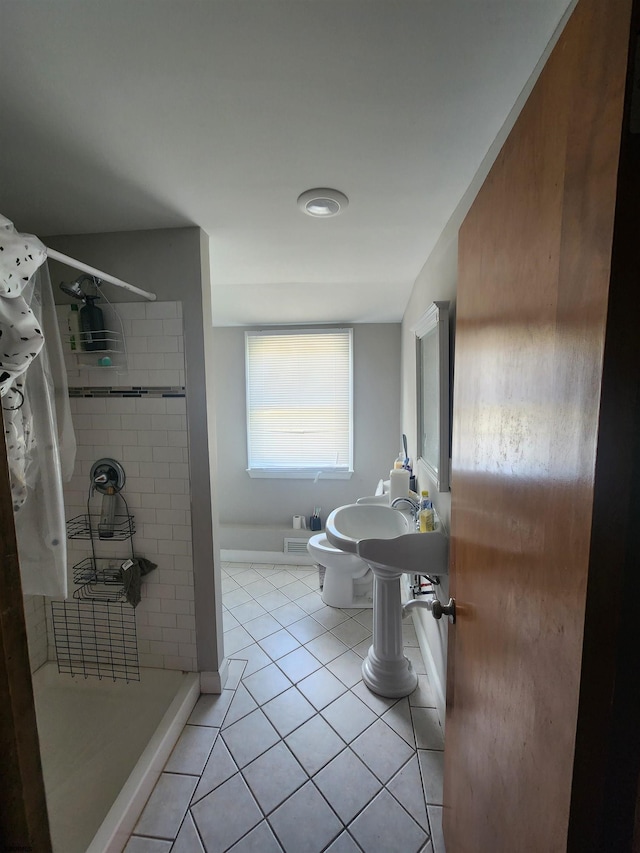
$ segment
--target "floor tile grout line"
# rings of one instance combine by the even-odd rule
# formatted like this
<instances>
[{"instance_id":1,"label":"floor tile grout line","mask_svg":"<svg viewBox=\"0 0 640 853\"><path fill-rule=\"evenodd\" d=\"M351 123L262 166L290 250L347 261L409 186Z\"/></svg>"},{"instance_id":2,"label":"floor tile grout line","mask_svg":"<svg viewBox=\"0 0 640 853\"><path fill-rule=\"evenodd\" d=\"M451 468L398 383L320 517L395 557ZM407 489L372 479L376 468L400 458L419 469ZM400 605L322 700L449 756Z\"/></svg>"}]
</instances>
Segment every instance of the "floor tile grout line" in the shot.
<instances>
[{"instance_id":1,"label":"floor tile grout line","mask_svg":"<svg viewBox=\"0 0 640 853\"><path fill-rule=\"evenodd\" d=\"M320 715L325 723L327 724L336 735L344 744L344 748L340 750L340 752L336 755L331 758L320 767L316 769L312 776L300 762L295 754L291 749L289 745L286 741L286 737L288 737L312 719L314 718L312 717L302 723L297 727L290 732L285 736L280 735L280 734L276 728L276 732L278 733L279 739L278 743L283 743L288 750L291 755L297 763L301 768L307 777L307 781L312 781L318 773L326 767L336 758L343 753L347 749L351 751L363 764L371 773L372 771L374 776L381 785L382 786L381 790L387 790L387 783L382 782L382 780L378 777L376 775L367 765L351 748L350 742L345 741L344 737L331 725L330 721L326 720L320 709L320 711L316 709L314 716ZM231 702L226 711L222 720L221 725L219 732L219 736L221 736L226 746L230 753L238 772L240 773L251 791L252 791L252 795L256 798L256 796L252 789L248 779L244 775L243 771L255 761L259 758L263 756L271 749L278 744L273 744L253 758L246 766L240 769L238 765L233 754L230 750L230 748L225 739L223 733L224 722L229 711L231 706ZM409 762L414 756L417 758L417 747L415 746L411 747L411 744L407 744L414 750L414 755L410 756L407 761L396 770L391 778L393 779ZM381 720L392 731L394 731L391 726L390 726L382 719L382 715L377 716L377 720L371 723L357 735L352 740L352 742L359 737L378 720ZM404 810L415 822L415 820L408 810L398 801L391 791L388 792ZM258 708L253 710L261 710L262 712L272 725L273 727L273 724L266 713L262 709L262 705L268 703L258 703ZM394 704L390 706L389 710L397 705L403 699L399 698ZM265 813L258 801L258 805L264 816L266 818L269 813ZM284 688L286 689L272 698L273 700L290 688ZM352 695L356 696L352 692L350 688L346 687L346 692L352 693ZM288 796L283 802L283 803L291 796L296 792L292 791ZM233 722L239 722L239 720L243 719L250 714L247 714L237 720ZM315 785L316 788L325 800L323 793L317 787L317 785ZM362 807L361 811L364 810L369 803L367 803ZM307 783L305 782L294 790L298 791L297 790L303 785ZM244 683L244 679L242 677L239 683ZM345 695L344 693L334 701L335 701ZM246 684L244 684L245 688L250 691ZM251 694L256 701L257 701L255 695ZM273 811L280 806L276 806L272 811ZM303 695L301 691L298 691ZM352 819L355 819L355 815ZM344 825L346 829L347 825ZM294 687L296 685L291 685ZM329 707L328 705L324 707ZM340 819L338 815L338 819ZM253 712L248 713L254 713Z\"/></svg>"},{"instance_id":2,"label":"floor tile grout line","mask_svg":"<svg viewBox=\"0 0 640 853\"><path fill-rule=\"evenodd\" d=\"M287 632L298 644L298 648L303 647L318 660L321 665L325 666L344 654L348 651L353 651L356 646L371 639L371 633L360 639L355 643L350 646L345 643L343 639L336 634L332 629L326 629L320 634L315 637L304 642L300 641L297 637L288 630L289 626L281 626L279 628L259 639L255 639L247 630L247 632L252 638L253 642L246 645L231 654L237 654L246 648L256 643L261 647L275 664L279 658L284 656L289 653L297 650L296 648L292 649L288 652L286 652L278 658L274 659L264 647L260 645L262 641L267 639L283 630ZM329 634L344 645L345 649L325 662L321 660L309 649L307 648L309 644L324 636L325 634ZM243 624L235 627L245 627ZM362 655L357 656L362 659ZM229 630L235 630L233 628Z\"/></svg>"},{"instance_id":3,"label":"floor tile grout line","mask_svg":"<svg viewBox=\"0 0 640 853\"><path fill-rule=\"evenodd\" d=\"M429 805L437 805L428 802L422 764L418 757L418 765L424 800L425 802L425 807L427 814L427 821L429 828L429 834L430 838L433 838L433 834L431 824L431 818L429 814ZM441 803L440 807L443 807Z\"/></svg>"},{"instance_id":4,"label":"floor tile grout line","mask_svg":"<svg viewBox=\"0 0 640 853\"><path fill-rule=\"evenodd\" d=\"M372 627L361 622L356 615L350 615L341 610L344 617L330 627L327 626L313 615L322 612L332 612L327 605L322 605L310 611L306 610L298 605L296 605L296 600L289 599L285 604L272 608L268 610L260 605L265 613L275 612L280 609L285 607L290 604L297 606L303 614L299 619L294 620L283 627L288 627L310 617L315 621L326 631L334 631L335 629L345 625L349 622L354 622L371 633ZM259 599L251 598L238 604L230 606L224 601L224 597L234 593L235 591L223 594L223 609L227 612L235 617L234 612L239 610L252 602L260 604ZM246 624L254 619L259 617L252 616L239 624ZM267 593L264 595L269 595L272 593ZM307 596L301 596L299 599Z\"/></svg>"},{"instance_id":5,"label":"floor tile grout line","mask_svg":"<svg viewBox=\"0 0 640 853\"><path fill-rule=\"evenodd\" d=\"M444 744L442 748L430 747L418 747L417 738L416 736L416 750L418 748L436 752L444 752ZM415 706L409 705L411 718L412 727L415 735L416 729L413 711ZM435 710L437 709L425 708L421 708L417 706L419 710ZM444 739L444 731L443 733L443 741ZM439 719L438 721L440 726Z\"/></svg>"},{"instance_id":6,"label":"floor tile grout line","mask_svg":"<svg viewBox=\"0 0 640 853\"><path fill-rule=\"evenodd\" d=\"M200 842L205 853L207 853L205 840L202 835L196 821L194 816L191 812L191 804L187 810L187 814L189 815L198 839ZM186 820L186 814L185 817Z\"/></svg>"},{"instance_id":7,"label":"floor tile grout line","mask_svg":"<svg viewBox=\"0 0 640 853\"><path fill-rule=\"evenodd\" d=\"M194 778L200 779L202 774L189 773L182 771L174 771L163 769L162 775L173 776L186 776Z\"/></svg>"},{"instance_id":8,"label":"floor tile grout line","mask_svg":"<svg viewBox=\"0 0 640 853\"><path fill-rule=\"evenodd\" d=\"M346 827L329 803L327 802L322 793L314 783L311 777L309 777L306 782L297 789L298 792L306 784L311 783L318 794L322 797L332 813L337 819L340 824L341 828L337 834L331 838L331 839L322 850L326 850L346 829ZM285 853L287 853L277 833L275 828L269 820L269 817L265 816L265 819L274 835ZM277 809L275 809L270 812L270 816L274 814ZM278 808L286 803L286 799Z\"/></svg>"},{"instance_id":9,"label":"floor tile grout line","mask_svg":"<svg viewBox=\"0 0 640 853\"><path fill-rule=\"evenodd\" d=\"M422 784L422 776L420 768L420 763L418 759L418 751L416 747L413 754L394 774L389 781L384 787L387 791L404 810L420 829L427 832L427 842L431 839L432 835L426 800L424 793L424 788ZM409 810L388 787L388 786L407 766L415 757L418 765L418 770L420 778L421 790L422 790L428 829L424 830Z\"/></svg>"},{"instance_id":10,"label":"floor tile grout line","mask_svg":"<svg viewBox=\"0 0 640 853\"><path fill-rule=\"evenodd\" d=\"M376 777L375 777L381 786L380 790L378 791L365 803L362 806L350 819L346 824L342 819L337 813L322 791L316 783L314 783L316 788L323 797L332 810L336 815L343 826L343 830L348 830L348 828L356 819L368 806L382 790L385 790L386 786ZM320 768L311 780L313 783L313 780L318 773L320 773L323 768ZM337 758L346 750L342 750L338 755L333 758ZM351 750L354 756L360 761L359 757ZM347 745L347 751L351 748ZM362 762L364 767L368 767Z\"/></svg>"},{"instance_id":11,"label":"floor tile grout line","mask_svg":"<svg viewBox=\"0 0 640 853\"><path fill-rule=\"evenodd\" d=\"M302 648L306 650L318 662L320 667L327 667L331 663L349 651L353 651L353 648L345 647L345 652L341 651L335 656L324 662L314 654L314 652L308 648L309 643L313 642L313 640L309 640L307 644L300 643L300 641L291 634L287 632L298 644L296 648L291 649L283 654L276 658L273 658L271 654L261 645L261 641L255 641L265 653L270 657L271 661L281 668L278 663L278 661L290 654ZM277 631L272 634L265 637L261 640L268 639L268 636L273 636L280 631ZM318 639L325 635L319 635L319 637L313 639ZM286 672L282 670L287 677L289 677ZM243 649L239 649L238 653L244 650ZM287 629L283 626L282 631ZM324 633L330 633L329 631ZM243 648L249 648L247 646Z\"/></svg>"},{"instance_id":12,"label":"floor tile grout line","mask_svg":"<svg viewBox=\"0 0 640 853\"><path fill-rule=\"evenodd\" d=\"M265 820L285 803L292 796L311 780L311 778L306 770L300 763L282 737L278 743L283 743L293 758L300 767L305 775L305 780L293 790L280 802L269 811L265 811L258 800L256 795L253 790L249 781L246 777L243 772L252 762L239 771L250 790L262 813ZM279 744L274 744L271 749ZM266 753L262 753L264 756Z\"/></svg>"},{"instance_id":13,"label":"floor tile grout line","mask_svg":"<svg viewBox=\"0 0 640 853\"><path fill-rule=\"evenodd\" d=\"M352 824L381 792L385 791L402 810L409 819L423 832L425 831L410 812L387 786L397 777L414 758L417 760L420 777L421 791L427 817L428 836L423 845L428 843L432 837L431 826L431 820L427 810L429 805L425 792L425 787L422 764L419 760L419 751L441 752L443 750L422 750L418 748L414 720L414 708L428 708L434 706L414 706L408 702L409 719L414 736L415 743L411 744L405 737L394 729L383 717L386 713L402 701L404 697L400 697L387 707L380 711L364 702L353 690L363 681L359 680L354 684L346 684L341 677L328 668L331 663L354 649L358 645L365 641L370 640L371 632L370 626L359 620L357 616L364 617L364 613L343 613L344 619L330 628L318 619L314 619L323 630L318 637L302 642L289 631L289 627L309 617L314 618L313 614L319 612L323 607L310 612L306 611L296 622L281 626L270 634L257 640L252 636L252 642L243 648L256 647L268 658L268 663L245 676L249 660L249 656L245 659L241 658L242 648L229 656L230 662L235 661L243 664L239 676L234 675L235 683L233 688L228 688L234 695L229 702L221 718L219 726L213 726L201 723L187 723L187 725L216 729L216 735L203 766L202 771L198 774L175 771L163 771L171 775L190 776L200 781L219 737L231 756L235 771L232 776L238 775L242 778L258 808L260 814L275 837L280 848L284 849L268 817L272 815L303 787L310 781L317 792L337 819L342 829L322 849L326 850L345 832L356 846L358 850L362 849L348 829ZM353 754L373 776L381 788L345 823L336 813L328 800L315 782L315 778L335 759L344 754L348 750ZM256 704L255 708L239 717L231 725L243 719L256 710L260 710L266 719L274 729L278 737L277 741L251 760L241 769L226 743L223 732L226 720L240 684L242 684L247 693ZM268 715L264 710L264 706L290 690L295 689L299 695L309 702L308 698L297 685L306 679L323 670L333 676L344 689L342 693L318 710L312 702L310 704L313 710L312 716L301 723L285 735L280 734L271 721ZM284 800L267 813L260 805L248 779L245 775L246 768L263 756L271 749L282 743L286 747L287 752L301 769L304 775L304 781L292 791L288 793ZM377 774L352 749L351 744L379 720L382 722L411 749L412 754L401 766L396 769L390 779L384 784ZM303 766L285 739L291 735L311 720L318 717L336 734L343 746L339 752L321 766L315 769L312 776ZM366 708L374 714L375 719L354 737L347 741L322 713L335 702L349 694L364 704ZM350 645L345 644L345 650L329 660L325 663L314 655L312 651L306 645L319 637L329 634L343 643L343 639L334 633L334 628L347 625L350 621L367 630L368 636ZM288 685L267 700L261 702L246 684L244 680L264 669L272 663L275 665L278 671L287 679ZM296 680L290 677L287 673L277 662L283 658L301 649L305 650L318 664L317 669ZM259 643L282 630L290 635L297 645L292 649L275 658ZM199 839L205 848L204 840L199 832L195 819L191 813L191 808L223 784L218 785L199 800L189 803L181 824L183 824L187 814L190 814ZM248 582L245 586L238 586L246 591L249 596L247 603L251 601L259 603L260 596L254 597L250 591L252 582ZM278 575L285 571L291 572L291 567L283 567L276 564L271 567ZM233 846L263 822L259 821L230 846ZM298 600L316 592L309 587L310 592L298 597ZM239 622L237 626L242 627L252 620L248 620L244 623ZM241 570L237 574L255 567L252 565ZM311 577L314 571L310 570L305 573ZM296 599L289 599L290 604L295 604ZM274 587L273 591L277 591L283 587ZM232 609L224 608L230 614ZM294 579L293 584L298 578L293 575ZM270 595L270 591L261 595ZM270 613L267 609L263 615Z\"/></svg>"},{"instance_id":14,"label":"floor tile grout line","mask_svg":"<svg viewBox=\"0 0 640 853\"><path fill-rule=\"evenodd\" d=\"M196 786L188 807L190 809L199 803L213 792L222 786L228 779L226 779L217 785L209 791L201 796L196 800L194 800L195 795L198 786ZM238 774L241 772L236 761L231 753L225 745L235 768L235 772L229 777L229 779ZM202 773L199 779L202 779Z\"/></svg>"},{"instance_id":15,"label":"floor tile grout line","mask_svg":"<svg viewBox=\"0 0 640 853\"><path fill-rule=\"evenodd\" d=\"M322 798L331 811L337 819L341 827L340 831L328 842L327 846L330 846L347 828L347 826L337 813L317 785L311 776L310 781L316 791ZM316 771L320 773L320 770Z\"/></svg>"},{"instance_id":16,"label":"floor tile grout line","mask_svg":"<svg viewBox=\"0 0 640 853\"><path fill-rule=\"evenodd\" d=\"M338 819L342 823L343 829L347 829L353 822L383 790L387 792L420 830L425 831L416 820L413 815L395 795L388 787L389 783L406 767L413 758L417 758L417 746L412 747L413 753L394 773L386 783L382 781L368 765L353 750L349 742L346 742L340 733L332 727L330 722L323 717L323 719L340 739L345 744L344 748L311 774L306 769L300 762L286 741L287 737L306 723L303 723L285 736L280 735L279 743L283 743L293 758L301 768L307 777L305 781L287 795L284 800L268 812L265 811L257 799L257 797L243 771L259 758L265 755L270 749L274 748L277 744L273 744L238 771L242 776L250 790L260 809L265 819L280 807L288 799L309 781L313 783L315 788L327 803ZM357 760L361 762L365 768L371 772L381 786L380 790L376 792L346 824L336 812L331 804L324 795L322 791L315 782L315 777L333 761L348 750L353 753ZM425 802L425 812L427 815L427 823L429 828L427 831L427 841L431 838L430 822L428 816L426 798L423 790L423 798ZM366 727L355 739L366 731ZM316 711L316 714L322 715L320 711ZM367 728L374 724L372 723ZM234 763L237 765L234 758Z\"/></svg>"},{"instance_id":17,"label":"floor tile grout line","mask_svg":"<svg viewBox=\"0 0 640 853\"><path fill-rule=\"evenodd\" d=\"M175 842L175 838L173 838L166 836L151 835L142 833L138 833L132 832L130 837L142 838L147 839L153 841L167 841L173 843Z\"/></svg>"},{"instance_id":18,"label":"floor tile grout line","mask_svg":"<svg viewBox=\"0 0 640 853\"><path fill-rule=\"evenodd\" d=\"M275 730L277 733L279 737L280 741L284 743L291 753L293 757L302 768L302 769L307 775L309 780L311 780L312 776L310 776L308 772L301 763L291 749L288 743L286 743L286 738L289 737L301 728L307 723L311 721L310 720L319 715L321 716L323 721L328 725L340 740L344 743L346 748L350 747L349 746L349 745L344 739L331 725L324 717L321 712L314 708L316 707L311 704L313 703L309 703L314 709L314 714L309 718L301 723L289 732L284 736L282 736L278 730L269 718L262 708L262 706L259 702L258 704L258 708L253 710L261 710L264 715ZM249 764L256 760L267 752L276 745L274 743L273 745L269 747L261 753L254 758ZM320 770L324 768L332 759L330 759L315 772L320 772ZM271 698L274 699L286 692L286 690L275 696ZM306 699L306 698L302 692L298 691L302 697ZM241 718L239 719L245 719L248 714ZM226 744L228 749L230 749L228 745L225 740L225 746ZM241 773L244 768L243 767L240 771ZM228 711L228 709L226 713L225 714L225 718ZM234 757L234 762L237 764ZM222 733L222 726L221 728L221 735ZM296 685L292 685L293 688ZM268 704L266 702L262 704ZM248 689L246 686L245 684L245 688ZM272 701L271 699L267 701ZM233 754L231 752L232 756L233 758ZM287 688L287 690L289 689L291 688ZM255 701L255 697L253 697L254 699ZM244 766L248 766L250 765L246 765ZM307 701L309 701L308 698ZM224 736L223 739L224 741ZM342 749L341 752L343 751Z\"/></svg>"},{"instance_id":19,"label":"floor tile grout line","mask_svg":"<svg viewBox=\"0 0 640 853\"><path fill-rule=\"evenodd\" d=\"M345 692L339 696L322 709L323 710L318 711L309 701L302 692L298 689L296 685L292 685L304 699L308 702L314 710L314 716L320 715L324 721L334 732L340 739L344 741L344 737L331 723L328 719L324 716L323 711L348 693L349 693L357 699L362 702L357 695L353 691L351 688L346 688ZM381 720L383 715L377 715L376 712L369 708L372 712L372 713L376 714L376 719L370 723L360 732L352 738L351 742L356 739L375 723L379 720ZM280 736L284 741L284 737L288 737L312 719L312 717L305 720L290 731L283 737L282 735ZM253 710L239 718L233 722L238 722L242 719L245 719L251 713L258 709L251 709ZM271 722L270 718L268 716L259 703L257 708L264 711L263 712L267 718ZM417 747L410 744L405 740L408 746L413 749L417 752ZM286 691L292 688L289 688L281 693L272 698L275 699L282 695ZM391 726L390 727L386 721L382 720L392 731L394 731ZM222 733L222 729L224 728L224 721L219 731ZM350 742L345 741L346 745L350 747ZM396 706L392 705L388 710ZM264 705L268 704L268 702L265 702ZM270 698L269 702L273 700ZM370 707L365 705L366 708ZM273 723L270 724L274 725ZM226 713L225 716L226 719Z\"/></svg>"},{"instance_id":20,"label":"floor tile grout line","mask_svg":"<svg viewBox=\"0 0 640 853\"><path fill-rule=\"evenodd\" d=\"M188 815L191 819L191 823L192 823L197 836L199 840L202 845L202 849L206 851L206 846L197 826L195 819L191 813L191 804L189 804L186 810L177 832L175 838L171 840L172 842L172 849L179 836Z\"/></svg>"},{"instance_id":21,"label":"floor tile grout line","mask_svg":"<svg viewBox=\"0 0 640 853\"><path fill-rule=\"evenodd\" d=\"M429 840L433 841L433 832L431 824L431 818L429 814L426 792L424 781L422 768L421 763L418 758L418 765L420 778L425 805L425 809L427 818L427 824L428 828ZM433 849L433 842L432 847Z\"/></svg>"}]
</instances>

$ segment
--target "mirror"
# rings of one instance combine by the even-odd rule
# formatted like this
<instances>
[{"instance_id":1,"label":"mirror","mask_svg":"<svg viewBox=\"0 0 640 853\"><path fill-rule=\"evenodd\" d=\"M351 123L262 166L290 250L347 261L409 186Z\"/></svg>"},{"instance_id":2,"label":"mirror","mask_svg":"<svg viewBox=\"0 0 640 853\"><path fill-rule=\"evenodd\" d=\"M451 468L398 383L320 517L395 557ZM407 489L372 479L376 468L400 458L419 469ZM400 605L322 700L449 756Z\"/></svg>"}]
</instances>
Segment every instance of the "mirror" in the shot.
<instances>
[{"instance_id":1,"label":"mirror","mask_svg":"<svg viewBox=\"0 0 640 853\"><path fill-rule=\"evenodd\" d=\"M417 409L418 462L424 466L439 492L449 491L449 302L434 302L414 327L416 339Z\"/></svg>"}]
</instances>

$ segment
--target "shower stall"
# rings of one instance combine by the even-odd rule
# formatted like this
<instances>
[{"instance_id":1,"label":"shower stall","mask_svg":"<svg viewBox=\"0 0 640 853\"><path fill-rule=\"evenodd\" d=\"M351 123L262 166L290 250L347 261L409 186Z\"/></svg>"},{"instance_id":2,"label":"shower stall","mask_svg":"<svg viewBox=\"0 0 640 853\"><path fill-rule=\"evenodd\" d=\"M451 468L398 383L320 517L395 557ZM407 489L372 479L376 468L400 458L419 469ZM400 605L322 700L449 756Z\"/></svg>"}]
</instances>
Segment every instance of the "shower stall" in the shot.
<instances>
[{"instance_id":1,"label":"shower stall","mask_svg":"<svg viewBox=\"0 0 640 853\"><path fill-rule=\"evenodd\" d=\"M121 323L117 331L127 343L125 360L105 358L105 351L71 347L70 304L53 304L46 265L40 264L40 272L33 276L28 312L34 314L33 328L44 333L44 349L3 395L3 412L23 586L25 619L51 836L55 853L121 851L200 692L196 655L195 613L182 307L181 302L126 302L108 306ZM90 495L92 468L106 456L120 461L127 473L126 502L135 524L127 541L132 548L123 553L123 541L108 528L99 528L100 557L92 537L75 536L68 521L87 516L90 530L95 499L99 515L101 494ZM93 612L93 627L87 632L80 617L73 626L72 668L60 664L60 614L77 613L82 606ZM138 581L138 600L126 597L107 569L141 561L158 567ZM136 669L120 666L123 619L113 616L126 613L127 629L132 628ZM106 613L109 652L96 651L96 620ZM46 385L51 394L44 414L36 409ZM83 281L70 285L78 299ZM99 272L85 266L90 278ZM154 296L126 285L139 295ZM71 259L50 251L66 263ZM59 336L61 349L52 346Z\"/></svg>"},{"instance_id":2,"label":"shower stall","mask_svg":"<svg viewBox=\"0 0 640 853\"><path fill-rule=\"evenodd\" d=\"M55 662L47 662L33 674L33 683L48 811L54 853L114 853L123 849L139 815L199 695L198 681L195 673L146 668L141 669L139 682L114 681L110 679L83 679L59 673Z\"/></svg>"}]
</instances>

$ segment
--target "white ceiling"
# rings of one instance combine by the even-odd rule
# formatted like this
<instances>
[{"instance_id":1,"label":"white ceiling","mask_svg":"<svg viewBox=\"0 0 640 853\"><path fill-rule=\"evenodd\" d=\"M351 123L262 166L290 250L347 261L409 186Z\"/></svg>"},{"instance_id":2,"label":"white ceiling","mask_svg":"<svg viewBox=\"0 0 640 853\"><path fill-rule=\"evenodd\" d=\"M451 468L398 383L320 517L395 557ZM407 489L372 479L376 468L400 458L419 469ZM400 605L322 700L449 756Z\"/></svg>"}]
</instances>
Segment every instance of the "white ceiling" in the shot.
<instances>
[{"instance_id":1,"label":"white ceiling","mask_svg":"<svg viewBox=\"0 0 640 853\"><path fill-rule=\"evenodd\" d=\"M214 320L219 325L289 322L399 322L414 281L558 25L568 0L0 0L0 210L19 230L48 235L199 225L210 235ZM321 185L346 192L351 204L341 216L320 222L300 213L295 202L302 191Z\"/></svg>"}]
</instances>

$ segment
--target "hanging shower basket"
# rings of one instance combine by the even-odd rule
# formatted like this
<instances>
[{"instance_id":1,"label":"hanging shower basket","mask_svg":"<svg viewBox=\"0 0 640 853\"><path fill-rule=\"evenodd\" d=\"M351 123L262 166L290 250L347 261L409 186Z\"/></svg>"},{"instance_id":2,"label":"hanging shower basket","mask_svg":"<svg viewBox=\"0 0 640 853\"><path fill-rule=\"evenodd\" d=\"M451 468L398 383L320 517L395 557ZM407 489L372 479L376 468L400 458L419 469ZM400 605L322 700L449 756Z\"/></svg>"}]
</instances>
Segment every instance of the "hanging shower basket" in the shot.
<instances>
[{"instance_id":1,"label":"hanging shower basket","mask_svg":"<svg viewBox=\"0 0 640 853\"><path fill-rule=\"evenodd\" d=\"M80 600L121 601L125 599L125 590L123 584L123 561L107 558L89 557L73 566L73 577L74 583L78 588L73 592L73 597Z\"/></svg>"},{"instance_id":2,"label":"hanging shower basket","mask_svg":"<svg viewBox=\"0 0 640 853\"><path fill-rule=\"evenodd\" d=\"M135 532L134 517L129 513L127 501L122 493L126 478L122 465L114 459L104 458L95 462L91 469L90 478L91 485L87 502L87 512L67 522L67 536L71 539L83 539L91 541L91 555L73 566L73 579L76 586L73 597L79 600L91 600L109 602L119 602L126 597L123 574L135 559L132 538ZM125 556L98 557L95 549L95 540L108 541L130 541L130 556ZM104 497L109 494L113 500L121 501L126 512L117 514L113 512L115 504L111 505L111 512L106 520L104 514L104 503L102 513L91 512L91 502L96 491Z\"/></svg>"},{"instance_id":3,"label":"hanging shower basket","mask_svg":"<svg viewBox=\"0 0 640 853\"><path fill-rule=\"evenodd\" d=\"M134 517L129 512L127 503L122 492L126 479L124 469L120 463L110 458L101 458L93 464L90 474L91 485L87 505L87 512L70 519L67 523L67 538L72 539L81 539L90 540L93 544L94 539L118 541L130 539L135 532ZM91 511L91 500L96 490L104 496L108 490L124 505L126 512L114 513L106 521L100 513Z\"/></svg>"},{"instance_id":4,"label":"hanging shower basket","mask_svg":"<svg viewBox=\"0 0 640 853\"><path fill-rule=\"evenodd\" d=\"M127 599L123 573L133 565L134 555L132 538L135 528L125 498L121 493L126 477L121 464L114 459L104 458L97 461L91 468L91 485L87 502L87 512L67 522L67 532L70 539L88 539L91 543L91 555L73 566L73 580L76 587L72 600L51 602L54 638L59 672L75 675L128 680L140 680L135 609ZM122 541L129 539L131 556L97 557L95 547L96 540ZM122 502L126 513L114 515L115 504L113 500L103 503L101 514L91 512L90 503L96 491Z\"/></svg>"},{"instance_id":5,"label":"hanging shower basket","mask_svg":"<svg viewBox=\"0 0 640 853\"><path fill-rule=\"evenodd\" d=\"M89 332L73 329L69 326L69 332L62 335L68 350L78 369L127 371L128 361L123 323L116 309L99 287L99 280L94 279L96 292L103 301L100 305L104 323L104 329L95 329ZM69 288L65 292L70 293Z\"/></svg>"},{"instance_id":6,"label":"hanging shower basket","mask_svg":"<svg viewBox=\"0 0 640 853\"><path fill-rule=\"evenodd\" d=\"M96 538L102 540L119 541L130 539L135 532L134 516L127 513L123 514L116 514L112 523L110 522L107 530L101 523L101 514L87 512L70 519L66 526L68 539L77 539L92 540Z\"/></svg>"}]
</instances>

